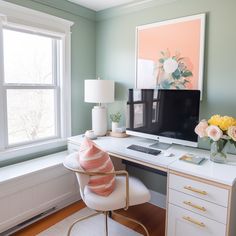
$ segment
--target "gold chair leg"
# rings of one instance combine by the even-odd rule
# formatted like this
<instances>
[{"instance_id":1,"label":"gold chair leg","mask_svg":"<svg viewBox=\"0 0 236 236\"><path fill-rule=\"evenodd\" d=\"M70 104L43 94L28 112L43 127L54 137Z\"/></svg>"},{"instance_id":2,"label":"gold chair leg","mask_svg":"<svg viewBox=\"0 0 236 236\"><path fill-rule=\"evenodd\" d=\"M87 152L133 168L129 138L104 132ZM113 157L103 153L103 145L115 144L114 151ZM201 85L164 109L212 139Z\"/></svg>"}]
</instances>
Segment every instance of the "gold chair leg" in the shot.
<instances>
[{"instance_id":1,"label":"gold chair leg","mask_svg":"<svg viewBox=\"0 0 236 236\"><path fill-rule=\"evenodd\" d=\"M67 236L70 236L71 232L72 229L75 224L79 222L87 219L92 217L103 213L104 212L97 212L88 216L83 217L75 221L70 227L68 231Z\"/></svg>"},{"instance_id":2,"label":"gold chair leg","mask_svg":"<svg viewBox=\"0 0 236 236\"><path fill-rule=\"evenodd\" d=\"M104 212L105 216L105 235L108 236L108 212Z\"/></svg>"},{"instance_id":3,"label":"gold chair leg","mask_svg":"<svg viewBox=\"0 0 236 236\"><path fill-rule=\"evenodd\" d=\"M141 226L144 230L146 234L146 236L149 236L149 233L147 229L142 223L138 221L133 219L126 216L124 216L113 211L112 210L112 214L113 214L121 218L123 218L130 221L135 223Z\"/></svg>"}]
</instances>

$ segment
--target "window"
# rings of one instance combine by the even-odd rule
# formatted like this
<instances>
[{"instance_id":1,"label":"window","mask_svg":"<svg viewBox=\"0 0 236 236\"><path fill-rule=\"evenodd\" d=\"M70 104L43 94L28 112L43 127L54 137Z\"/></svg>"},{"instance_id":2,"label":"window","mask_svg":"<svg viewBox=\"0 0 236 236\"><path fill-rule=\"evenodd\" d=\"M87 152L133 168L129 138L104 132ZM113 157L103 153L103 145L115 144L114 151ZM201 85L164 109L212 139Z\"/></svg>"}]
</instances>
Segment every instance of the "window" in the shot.
<instances>
[{"instance_id":1,"label":"window","mask_svg":"<svg viewBox=\"0 0 236 236\"><path fill-rule=\"evenodd\" d=\"M6 138L8 146L26 143L60 136L60 126L56 126L59 122L59 113L57 109L59 102L59 80L60 76L59 71L61 63L59 58L60 52L60 40L38 35L34 35L29 32L21 32L14 29L3 29L3 44L4 74L3 93L5 94L6 106L6 111L7 131Z\"/></svg>"},{"instance_id":2,"label":"window","mask_svg":"<svg viewBox=\"0 0 236 236\"><path fill-rule=\"evenodd\" d=\"M12 18L14 22L11 22L11 11L8 10L7 21L1 21L0 34L0 67L1 71L0 80L0 154L10 150L16 150L25 149L19 155L40 151L65 144L65 138L70 135L70 99L68 99L70 86L70 59L70 30L71 22L66 22L66 27L52 32L51 28L59 27L64 20L38 12L33 23L31 18L32 10L20 7L19 8L21 19ZM13 17L18 8L15 5L7 3L0 3L0 17L4 12L4 7L11 8ZM15 24L14 20L24 20L25 24ZM44 19L47 23L42 27ZM55 25L55 20L60 21ZM38 23L40 27L34 27ZM35 17L35 10L33 12Z\"/></svg>"}]
</instances>

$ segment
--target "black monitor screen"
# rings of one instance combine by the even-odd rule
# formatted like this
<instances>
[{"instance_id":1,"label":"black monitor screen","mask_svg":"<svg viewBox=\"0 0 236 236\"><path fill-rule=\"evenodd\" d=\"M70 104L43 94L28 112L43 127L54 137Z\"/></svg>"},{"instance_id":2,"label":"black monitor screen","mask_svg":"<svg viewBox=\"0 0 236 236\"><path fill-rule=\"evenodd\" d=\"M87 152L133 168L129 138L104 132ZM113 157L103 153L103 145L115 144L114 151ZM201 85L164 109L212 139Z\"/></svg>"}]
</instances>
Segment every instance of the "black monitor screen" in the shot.
<instances>
[{"instance_id":1,"label":"black monitor screen","mask_svg":"<svg viewBox=\"0 0 236 236\"><path fill-rule=\"evenodd\" d=\"M185 90L139 89L129 89L129 98L127 104L127 130L165 137L184 140L193 142L197 142L197 136L194 132L194 129L198 122L199 118L200 90Z\"/></svg>"}]
</instances>

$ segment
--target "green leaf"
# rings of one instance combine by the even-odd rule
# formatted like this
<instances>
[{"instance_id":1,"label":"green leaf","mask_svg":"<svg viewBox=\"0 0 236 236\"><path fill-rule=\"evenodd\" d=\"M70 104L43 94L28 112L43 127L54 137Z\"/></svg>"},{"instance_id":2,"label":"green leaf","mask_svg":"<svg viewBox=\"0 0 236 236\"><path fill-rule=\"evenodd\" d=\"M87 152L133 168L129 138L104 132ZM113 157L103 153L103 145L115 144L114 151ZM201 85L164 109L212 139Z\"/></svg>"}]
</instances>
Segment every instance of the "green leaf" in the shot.
<instances>
[{"instance_id":1,"label":"green leaf","mask_svg":"<svg viewBox=\"0 0 236 236\"><path fill-rule=\"evenodd\" d=\"M165 56L165 55L164 51L159 52L164 56Z\"/></svg>"},{"instance_id":2,"label":"green leaf","mask_svg":"<svg viewBox=\"0 0 236 236\"><path fill-rule=\"evenodd\" d=\"M184 77L188 77L193 76L192 72L188 70L187 70L183 72L182 75Z\"/></svg>"},{"instance_id":3,"label":"green leaf","mask_svg":"<svg viewBox=\"0 0 236 236\"><path fill-rule=\"evenodd\" d=\"M163 64L165 60L162 58L161 59L160 57L159 62Z\"/></svg>"},{"instance_id":4,"label":"green leaf","mask_svg":"<svg viewBox=\"0 0 236 236\"><path fill-rule=\"evenodd\" d=\"M186 89L185 85L183 84L185 83L181 83L178 85L179 89Z\"/></svg>"},{"instance_id":5,"label":"green leaf","mask_svg":"<svg viewBox=\"0 0 236 236\"><path fill-rule=\"evenodd\" d=\"M228 141L224 139L220 139L216 142L217 146L217 150L218 152L222 152L222 151L224 148L227 142Z\"/></svg>"},{"instance_id":6,"label":"green leaf","mask_svg":"<svg viewBox=\"0 0 236 236\"><path fill-rule=\"evenodd\" d=\"M181 73L179 69L177 69L172 73L172 77L177 80L180 79L181 75Z\"/></svg>"},{"instance_id":7,"label":"green leaf","mask_svg":"<svg viewBox=\"0 0 236 236\"><path fill-rule=\"evenodd\" d=\"M183 82L184 86L186 83L190 83L190 81L185 79Z\"/></svg>"},{"instance_id":8,"label":"green leaf","mask_svg":"<svg viewBox=\"0 0 236 236\"><path fill-rule=\"evenodd\" d=\"M110 114L110 118L112 122L118 122L118 124L121 118L121 113L120 112L116 112L118 113Z\"/></svg>"},{"instance_id":9,"label":"green leaf","mask_svg":"<svg viewBox=\"0 0 236 236\"><path fill-rule=\"evenodd\" d=\"M168 80L163 80L160 85L161 88L166 89L170 89L171 84L170 83Z\"/></svg>"}]
</instances>

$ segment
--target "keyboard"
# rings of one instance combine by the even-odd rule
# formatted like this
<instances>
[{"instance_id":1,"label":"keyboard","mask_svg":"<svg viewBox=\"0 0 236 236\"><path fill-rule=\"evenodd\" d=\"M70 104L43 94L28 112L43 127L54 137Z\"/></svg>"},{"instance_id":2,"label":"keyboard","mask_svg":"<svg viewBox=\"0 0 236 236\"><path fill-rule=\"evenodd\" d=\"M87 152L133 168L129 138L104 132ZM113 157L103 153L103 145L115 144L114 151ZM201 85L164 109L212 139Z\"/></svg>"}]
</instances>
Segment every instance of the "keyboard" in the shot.
<instances>
[{"instance_id":1,"label":"keyboard","mask_svg":"<svg viewBox=\"0 0 236 236\"><path fill-rule=\"evenodd\" d=\"M157 155L161 153L161 151L159 150L149 148L137 145L131 145L126 148L136 151L142 152L148 154L157 156Z\"/></svg>"}]
</instances>

